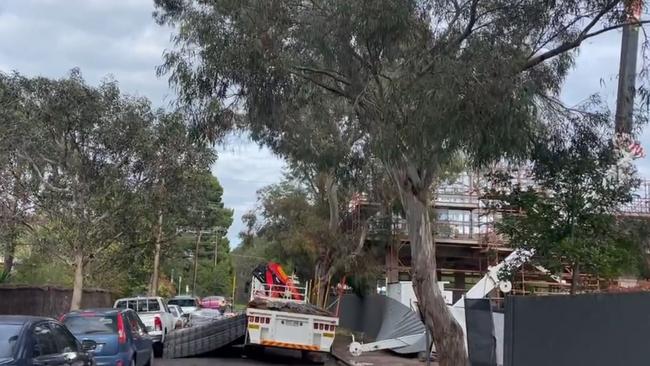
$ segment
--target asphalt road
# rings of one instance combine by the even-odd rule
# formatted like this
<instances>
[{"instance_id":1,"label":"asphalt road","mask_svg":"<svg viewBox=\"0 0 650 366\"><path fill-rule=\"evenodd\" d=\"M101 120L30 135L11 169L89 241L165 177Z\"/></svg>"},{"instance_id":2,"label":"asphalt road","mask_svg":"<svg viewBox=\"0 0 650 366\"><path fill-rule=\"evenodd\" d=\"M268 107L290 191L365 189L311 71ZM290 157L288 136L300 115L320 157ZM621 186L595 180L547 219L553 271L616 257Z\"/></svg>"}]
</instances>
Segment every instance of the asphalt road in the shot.
<instances>
[{"instance_id":1,"label":"asphalt road","mask_svg":"<svg viewBox=\"0 0 650 366\"><path fill-rule=\"evenodd\" d=\"M302 360L300 352L287 350L266 349L262 355L258 355L247 358L242 358L241 350L236 348L231 349L227 349L208 355L194 358L174 359L155 359L155 366L250 366L273 365L318 366L316 365L326 366L333 366L338 364L334 360L329 357L325 357L324 362L311 362Z\"/></svg>"}]
</instances>

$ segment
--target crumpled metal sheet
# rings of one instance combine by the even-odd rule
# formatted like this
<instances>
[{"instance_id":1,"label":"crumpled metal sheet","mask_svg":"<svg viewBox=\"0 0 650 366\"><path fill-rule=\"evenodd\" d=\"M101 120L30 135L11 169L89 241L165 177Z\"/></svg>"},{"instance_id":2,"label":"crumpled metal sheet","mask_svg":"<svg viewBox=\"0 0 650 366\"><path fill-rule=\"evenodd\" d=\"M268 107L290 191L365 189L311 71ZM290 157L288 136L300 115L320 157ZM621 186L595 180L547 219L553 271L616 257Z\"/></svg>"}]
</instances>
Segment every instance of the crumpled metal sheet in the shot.
<instances>
[{"instance_id":1,"label":"crumpled metal sheet","mask_svg":"<svg viewBox=\"0 0 650 366\"><path fill-rule=\"evenodd\" d=\"M425 335L424 337L425 328L417 313L395 299L382 295L369 295L362 298L353 294L347 294L342 299L339 317L340 326L362 333L367 337L366 342L390 339L417 334L423 334L420 339L408 346L392 349L395 352L402 354L418 353L426 350Z\"/></svg>"}]
</instances>

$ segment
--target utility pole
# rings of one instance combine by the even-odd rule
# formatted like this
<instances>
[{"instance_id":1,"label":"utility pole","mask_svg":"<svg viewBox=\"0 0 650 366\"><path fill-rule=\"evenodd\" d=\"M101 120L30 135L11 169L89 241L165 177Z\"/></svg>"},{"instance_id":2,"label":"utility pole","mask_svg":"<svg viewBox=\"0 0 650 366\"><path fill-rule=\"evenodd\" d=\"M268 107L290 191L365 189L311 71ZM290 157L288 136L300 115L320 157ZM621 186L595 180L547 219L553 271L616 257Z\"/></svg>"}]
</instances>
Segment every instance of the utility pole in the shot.
<instances>
[{"instance_id":1,"label":"utility pole","mask_svg":"<svg viewBox=\"0 0 650 366\"><path fill-rule=\"evenodd\" d=\"M214 257L214 268L218 267L217 266L218 250L219 237L220 233L221 232L217 231L215 236L215 240Z\"/></svg>"},{"instance_id":2,"label":"utility pole","mask_svg":"<svg viewBox=\"0 0 650 366\"><path fill-rule=\"evenodd\" d=\"M221 236L226 234L227 233L227 229L220 226L213 228L213 230L215 234L215 239L214 260L214 267L216 268L218 260L218 248L219 240Z\"/></svg>"},{"instance_id":3,"label":"utility pole","mask_svg":"<svg viewBox=\"0 0 650 366\"><path fill-rule=\"evenodd\" d=\"M643 4L643 0L627 0L625 2L627 17L626 22L628 23L623 28L620 63L619 70L619 80L617 94L617 100L615 120L615 130L618 135L631 133L633 124L633 112L636 89L635 85L638 47L639 31L640 27L639 23Z\"/></svg>"},{"instance_id":4,"label":"utility pole","mask_svg":"<svg viewBox=\"0 0 650 366\"><path fill-rule=\"evenodd\" d=\"M194 256L194 272L193 277L192 292L192 296L196 296L196 286L198 267L199 246L201 238L203 231L199 230L197 237L196 246Z\"/></svg>"}]
</instances>

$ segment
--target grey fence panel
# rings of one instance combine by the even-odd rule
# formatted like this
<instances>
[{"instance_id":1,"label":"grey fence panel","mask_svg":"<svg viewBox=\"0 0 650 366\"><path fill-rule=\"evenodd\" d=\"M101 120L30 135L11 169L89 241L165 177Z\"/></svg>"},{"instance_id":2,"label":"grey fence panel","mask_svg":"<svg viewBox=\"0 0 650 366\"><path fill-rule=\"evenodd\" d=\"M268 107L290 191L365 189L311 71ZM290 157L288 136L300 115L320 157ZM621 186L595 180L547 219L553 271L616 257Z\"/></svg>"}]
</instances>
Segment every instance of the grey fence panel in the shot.
<instances>
[{"instance_id":1,"label":"grey fence panel","mask_svg":"<svg viewBox=\"0 0 650 366\"><path fill-rule=\"evenodd\" d=\"M468 352L471 366L496 366L497 364L495 327L490 300L488 299L465 299L465 313L466 323Z\"/></svg>"},{"instance_id":2,"label":"grey fence panel","mask_svg":"<svg viewBox=\"0 0 650 366\"><path fill-rule=\"evenodd\" d=\"M650 293L627 293L623 294L589 294L573 296L524 297L510 296L506 301L504 360L506 366L573 366L578 365L601 366L644 366L650 364Z\"/></svg>"},{"instance_id":3,"label":"grey fence panel","mask_svg":"<svg viewBox=\"0 0 650 366\"><path fill-rule=\"evenodd\" d=\"M164 354L164 358L177 358L194 356L214 351L231 343L244 336L246 329L246 315L240 315L238 316L199 324L189 328L180 329L170 333L165 341Z\"/></svg>"}]
</instances>

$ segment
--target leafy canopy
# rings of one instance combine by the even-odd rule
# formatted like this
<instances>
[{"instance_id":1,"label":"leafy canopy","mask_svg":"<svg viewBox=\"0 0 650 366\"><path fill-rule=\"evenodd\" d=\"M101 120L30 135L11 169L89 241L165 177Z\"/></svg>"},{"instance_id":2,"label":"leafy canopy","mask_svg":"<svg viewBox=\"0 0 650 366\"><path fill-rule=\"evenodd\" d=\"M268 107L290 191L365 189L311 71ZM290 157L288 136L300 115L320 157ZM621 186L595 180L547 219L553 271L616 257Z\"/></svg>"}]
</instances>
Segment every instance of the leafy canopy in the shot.
<instances>
[{"instance_id":1,"label":"leafy canopy","mask_svg":"<svg viewBox=\"0 0 650 366\"><path fill-rule=\"evenodd\" d=\"M631 201L634 190L639 184L635 168L616 166L621 154L613 147L611 128L608 124L581 119L563 134L535 144L529 182L519 182L507 172L492 175L493 188L487 195L507 212L496 225L497 230L506 236L513 247L535 251L534 260L558 274L565 269L580 266L581 270L592 274L610 277L633 267L636 253L633 244L634 239L616 215L624 204Z\"/></svg>"}]
</instances>

